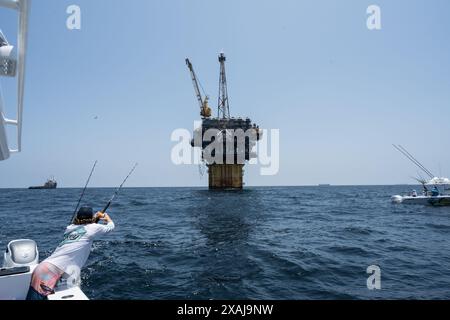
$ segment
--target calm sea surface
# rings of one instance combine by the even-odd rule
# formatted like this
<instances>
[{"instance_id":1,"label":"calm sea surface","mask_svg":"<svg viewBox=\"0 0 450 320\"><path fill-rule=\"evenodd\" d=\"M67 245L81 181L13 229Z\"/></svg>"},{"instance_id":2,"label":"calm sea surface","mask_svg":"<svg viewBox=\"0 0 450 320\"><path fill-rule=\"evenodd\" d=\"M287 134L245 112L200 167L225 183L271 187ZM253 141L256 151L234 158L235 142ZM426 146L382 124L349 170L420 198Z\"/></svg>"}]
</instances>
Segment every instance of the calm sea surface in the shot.
<instances>
[{"instance_id":1,"label":"calm sea surface","mask_svg":"<svg viewBox=\"0 0 450 320\"><path fill-rule=\"evenodd\" d=\"M450 299L450 208L397 205L390 204L390 195L409 191L410 187L400 186L370 186L366 187L277 187L249 188L243 191L212 191L188 188L125 188L109 211L116 224L116 231L94 243L90 258L82 274L82 290L92 299L376 299L380 298L395 299ZM37 241L42 259L48 256L60 241L80 193L80 189L35 190L0 189L0 247L2 252L9 240L29 237ZM113 189L88 189L85 202L100 210L113 193ZM378 265L381 269L381 290L369 291L366 285L367 277L366 268L371 265Z\"/></svg>"}]
</instances>

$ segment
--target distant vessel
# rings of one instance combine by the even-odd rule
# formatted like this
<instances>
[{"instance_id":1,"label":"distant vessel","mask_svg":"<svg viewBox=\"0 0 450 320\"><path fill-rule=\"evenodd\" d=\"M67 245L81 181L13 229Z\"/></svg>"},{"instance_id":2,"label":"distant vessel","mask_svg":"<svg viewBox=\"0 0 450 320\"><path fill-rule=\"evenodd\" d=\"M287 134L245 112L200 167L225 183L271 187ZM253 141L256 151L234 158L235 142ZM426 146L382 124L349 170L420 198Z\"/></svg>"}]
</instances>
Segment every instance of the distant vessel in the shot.
<instances>
[{"instance_id":1,"label":"distant vessel","mask_svg":"<svg viewBox=\"0 0 450 320\"><path fill-rule=\"evenodd\" d=\"M42 186L34 186L28 188L30 189L56 189L57 187L57 183L55 179L50 179Z\"/></svg>"},{"instance_id":2,"label":"distant vessel","mask_svg":"<svg viewBox=\"0 0 450 320\"><path fill-rule=\"evenodd\" d=\"M423 190L422 194L418 194L415 190L406 195L396 195L391 197L391 201L394 203L426 205L435 206L450 206L450 194L449 190L450 184L450 180L447 178L433 178L432 180L426 181L421 182L423 186Z\"/></svg>"},{"instance_id":3,"label":"distant vessel","mask_svg":"<svg viewBox=\"0 0 450 320\"><path fill-rule=\"evenodd\" d=\"M395 195L391 197L391 202L399 204L412 204L436 206L450 206L450 179L442 177L437 177L421 163L410 153L405 148L400 145L394 145L395 148L406 157L420 169L429 176L428 180L421 177L415 179L424 187L421 195L418 194L416 190L411 190L413 191L406 195Z\"/></svg>"}]
</instances>

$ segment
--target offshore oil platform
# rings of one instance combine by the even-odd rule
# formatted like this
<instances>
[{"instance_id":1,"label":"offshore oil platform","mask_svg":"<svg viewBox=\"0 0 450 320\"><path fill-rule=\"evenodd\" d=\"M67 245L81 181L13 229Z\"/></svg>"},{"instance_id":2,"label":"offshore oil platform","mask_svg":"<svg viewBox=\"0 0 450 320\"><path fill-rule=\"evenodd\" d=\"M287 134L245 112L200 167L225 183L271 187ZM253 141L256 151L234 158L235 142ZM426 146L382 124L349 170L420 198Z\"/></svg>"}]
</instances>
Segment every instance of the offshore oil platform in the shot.
<instances>
[{"instance_id":1,"label":"offshore oil platform","mask_svg":"<svg viewBox=\"0 0 450 320\"><path fill-rule=\"evenodd\" d=\"M225 68L226 56L221 52L219 56L220 70L219 89L217 113L217 117L212 117L212 112L209 106L209 96L200 91L201 86L194 70L192 63L186 58L186 63L189 69L197 98L200 108L200 114L202 121L202 125L194 131L194 138L191 142L192 147L197 148L201 148L202 162L206 164L208 171L209 189L242 189L244 185L243 179L245 162L257 157L256 153L252 151L258 141L261 139L262 133L257 125L253 123L249 118L235 118L230 116L227 82Z\"/></svg>"}]
</instances>

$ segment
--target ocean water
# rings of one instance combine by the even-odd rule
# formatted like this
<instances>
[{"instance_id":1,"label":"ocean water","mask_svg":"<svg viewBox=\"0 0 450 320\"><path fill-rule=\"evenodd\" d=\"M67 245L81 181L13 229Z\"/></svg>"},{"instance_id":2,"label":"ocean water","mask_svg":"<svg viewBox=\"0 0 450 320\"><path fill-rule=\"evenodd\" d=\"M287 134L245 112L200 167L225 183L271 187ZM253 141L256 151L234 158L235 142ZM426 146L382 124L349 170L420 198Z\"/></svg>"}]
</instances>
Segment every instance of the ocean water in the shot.
<instances>
[{"instance_id":1,"label":"ocean water","mask_svg":"<svg viewBox=\"0 0 450 320\"><path fill-rule=\"evenodd\" d=\"M249 188L243 191L213 191L197 188L125 188L109 211L116 224L116 230L104 238L95 242L88 262L82 273L82 290L92 299L380 299L450 299L450 208L397 205L390 204L390 196L411 189L404 186L366 186L360 187L275 187ZM80 193L80 189L34 190L16 190L0 189L0 247L3 251L8 241L20 238L31 238L38 242L41 258L47 257L60 241ZM88 189L85 203L100 209L113 193L113 189ZM368 290L366 268L371 265L378 265L381 269L381 290Z\"/></svg>"}]
</instances>

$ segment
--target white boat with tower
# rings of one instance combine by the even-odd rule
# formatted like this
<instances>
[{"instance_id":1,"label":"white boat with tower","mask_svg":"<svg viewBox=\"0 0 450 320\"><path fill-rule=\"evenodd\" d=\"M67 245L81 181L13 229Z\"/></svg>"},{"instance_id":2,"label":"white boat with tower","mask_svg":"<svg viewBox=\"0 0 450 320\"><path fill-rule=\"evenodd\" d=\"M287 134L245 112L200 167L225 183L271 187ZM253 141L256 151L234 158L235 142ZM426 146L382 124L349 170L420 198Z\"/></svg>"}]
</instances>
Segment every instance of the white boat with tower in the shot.
<instances>
[{"instance_id":1,"label":"white boat with tower","mask_svg":"<svg viewBox=\"0 0 450 320\"><path fill-rule=\"evenodd\" d=\"M434 206L450 206L450 179L445 177L437 177L411 154L407 149L400 145L394 145L394 147L429 177L427 179L420 177L414 179L422 185L423 190L419 193L415 190L413 190L407 194L401 195L395 195L391 197L391 202L398 204L410 204Z\"/></svg>"}]
</instances>

